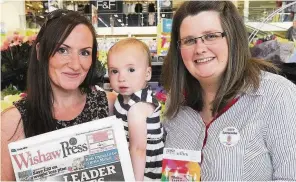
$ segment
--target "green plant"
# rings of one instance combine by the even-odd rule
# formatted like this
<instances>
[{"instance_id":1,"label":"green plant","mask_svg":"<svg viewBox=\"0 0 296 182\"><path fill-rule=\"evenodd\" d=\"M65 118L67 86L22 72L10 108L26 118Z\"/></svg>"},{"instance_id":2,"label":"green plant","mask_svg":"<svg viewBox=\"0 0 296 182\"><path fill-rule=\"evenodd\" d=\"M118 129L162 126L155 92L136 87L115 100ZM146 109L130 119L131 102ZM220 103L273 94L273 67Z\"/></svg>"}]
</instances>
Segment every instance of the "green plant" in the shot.
<instances>
[{"instance_id":1,"label":"green plant","mask_svg":"<svg viewBox=\"0 0 296 182\"><path fill-rule=\"evenodd\" d=\"M12 85L11 83L8 87L2 90L1 91L1 99L2 101L4 97L8 95L14 95L19 94L22 92L18 90Z\"/></svg>"}]
</instances>

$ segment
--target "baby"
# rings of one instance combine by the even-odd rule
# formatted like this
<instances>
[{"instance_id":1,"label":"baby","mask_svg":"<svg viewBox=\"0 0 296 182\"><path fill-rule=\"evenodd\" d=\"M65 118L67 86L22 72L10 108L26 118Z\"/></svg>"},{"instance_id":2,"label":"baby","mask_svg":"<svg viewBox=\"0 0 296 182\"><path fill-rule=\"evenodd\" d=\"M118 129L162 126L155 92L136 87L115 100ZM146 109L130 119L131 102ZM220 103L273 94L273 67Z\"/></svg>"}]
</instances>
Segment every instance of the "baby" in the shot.
<instances>
[{"instance_id":1,"label":"baby","mask_svg":"<svg viewBox=\"0 0 296 182\"><path fill-rule=\"evenodd\" d=\"M162 124L160 122L160 118L161 106L154 96L147 83L151 78L151 58L148 46L144 43L134 38L127 38L116 43L108 52L108 72L111 86L114 91L119 94L115 103L114 113L117 118L122 118L127 140L129 144L129 149L136 181L151 180L161 180L162 155L164 146L164 133Z\"/></svg>"}]
</instances>

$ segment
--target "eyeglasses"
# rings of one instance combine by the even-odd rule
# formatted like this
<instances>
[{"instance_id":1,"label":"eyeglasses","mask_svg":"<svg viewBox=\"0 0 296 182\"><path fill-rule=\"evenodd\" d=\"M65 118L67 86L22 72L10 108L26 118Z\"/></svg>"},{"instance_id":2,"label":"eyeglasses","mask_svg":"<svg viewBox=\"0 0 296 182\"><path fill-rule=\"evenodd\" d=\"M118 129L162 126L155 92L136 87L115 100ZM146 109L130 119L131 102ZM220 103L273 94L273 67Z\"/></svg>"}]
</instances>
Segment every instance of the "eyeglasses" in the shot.
<instances>
[{"instance_id":1,"label":"eyeglasses","mask_svg":"<svg viewBox=\"0 0 296 182\"><path fill-rule=\"evenodd\" d=\"M198 37L194 37L186 38L182 39L177 42L180 49L189 49L194 47L197 42L198 39L200 38L205 45L211 45L217 43L217 41L221 39L226 36L226 32L215 32L213 33L205 34L205 35Z\"/></svg>"},{"instance_id":2,"label":"eyeglasses","mask_svg":"<svg viewBox=\"0 0 296 182\"><path fill-rule=\"evenodd\" d=\"M59 18L68 14L72 12L73 11L68 10L60 9L53 11L47 15L46 22L45 20L44 26L46 27L48 23L49 22L54 19Z\"/></svg>"}]
</instances>

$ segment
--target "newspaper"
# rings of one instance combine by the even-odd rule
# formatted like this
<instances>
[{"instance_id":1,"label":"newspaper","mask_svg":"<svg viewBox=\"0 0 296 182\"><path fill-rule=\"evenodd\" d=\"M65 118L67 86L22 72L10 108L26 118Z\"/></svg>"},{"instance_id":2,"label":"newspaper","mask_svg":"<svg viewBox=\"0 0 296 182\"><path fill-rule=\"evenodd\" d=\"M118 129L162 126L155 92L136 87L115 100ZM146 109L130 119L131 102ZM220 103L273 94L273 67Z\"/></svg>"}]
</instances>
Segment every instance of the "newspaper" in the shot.
<instances>
[{"instance_id":1,"label":"newspaper","mask_svg":"<svg viewBox=\"0 0 296 182\"><path fill-rule=\"evenodd\" d=\"M200 175L201 175L199 162L200 164L201 160L201 151L188 150L182 149L168 148L164 148L162 167L162 174L161 181L165 182L172 181L185 181L183 182L189 181L191 182L200 181Z\"/></svg>"},{"instance_id":2,"label":"newspaper","mask_svg":"<svg viewBox=\"0 0 296 182\"><path fill-rule=\"evenodd\" d=\"M135 181L130 157L127 143L123 127L122 122L114 116L97 120L47 133L11 143L8 145L16 179L18 181L102 181Z\"/></svg>"}]
</instances>

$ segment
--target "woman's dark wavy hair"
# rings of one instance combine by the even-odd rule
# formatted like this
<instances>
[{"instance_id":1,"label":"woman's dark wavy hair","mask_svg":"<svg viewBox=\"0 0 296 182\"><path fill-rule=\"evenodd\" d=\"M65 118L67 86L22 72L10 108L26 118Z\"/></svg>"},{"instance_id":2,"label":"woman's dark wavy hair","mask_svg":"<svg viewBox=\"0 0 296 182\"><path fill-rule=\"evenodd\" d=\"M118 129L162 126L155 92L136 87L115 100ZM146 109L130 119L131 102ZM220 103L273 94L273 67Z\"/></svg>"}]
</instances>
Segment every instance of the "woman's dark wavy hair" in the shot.
<instances>
[{"instance_id":1,"label":"woman's dark wavy hair","mask_svg":"<svg viewBox=\"0 0 296 182\"><path fill-rule=\"evenodd\" d=\"M232 2L228 1L185 1L176 12L173 18L170 47L162 68L162 83L165 89L169 94L169 103L166 107L165 115L168 119L176 116L181 106L184 105L188 106L198 111L201 111L203 107L202 88L198 80L189 73L184 64L177 43L180 37L180 27L184 19L189 16L193 16L205 11L215 11L219 13L222 27L225 32L228 45L228 62L226 70L224 74L215 98L213 104L212 114L213 116L223 108L229 100L235 97L236 95L250 87L256 89L259 87L260 75L261 70L268 70L275 71L278 69L270 63L266 61L251 58L248 41L247 31L241 16Z\"/></svg>"},{"instance_id":2,"label":"woman's dark wavy hair","mask_svg":"<svg viewBox=\"0 0 296 182\"><path fill-rule=\"evenodd\" d=\"M27 106L26 104L27 116L23 120L24 132L26 137L29 137L51 131L56 130L53 115L53 93L50 82L49 71L49 59L55 54L57 50L77 25L82 24L87 26L93 35L92 64L86 77L82 84L80 86L81 92L90 92L90 86L95 75L97 56L97 47L96 34L94 28L87 18L77 12L73 11L59 9L52 12L48 15L46 21L41 28L33 45L29 62L27 82ZM37 52L36 45L39 47L38 58L37 57Z\"/></svg>"}]
</instances>

